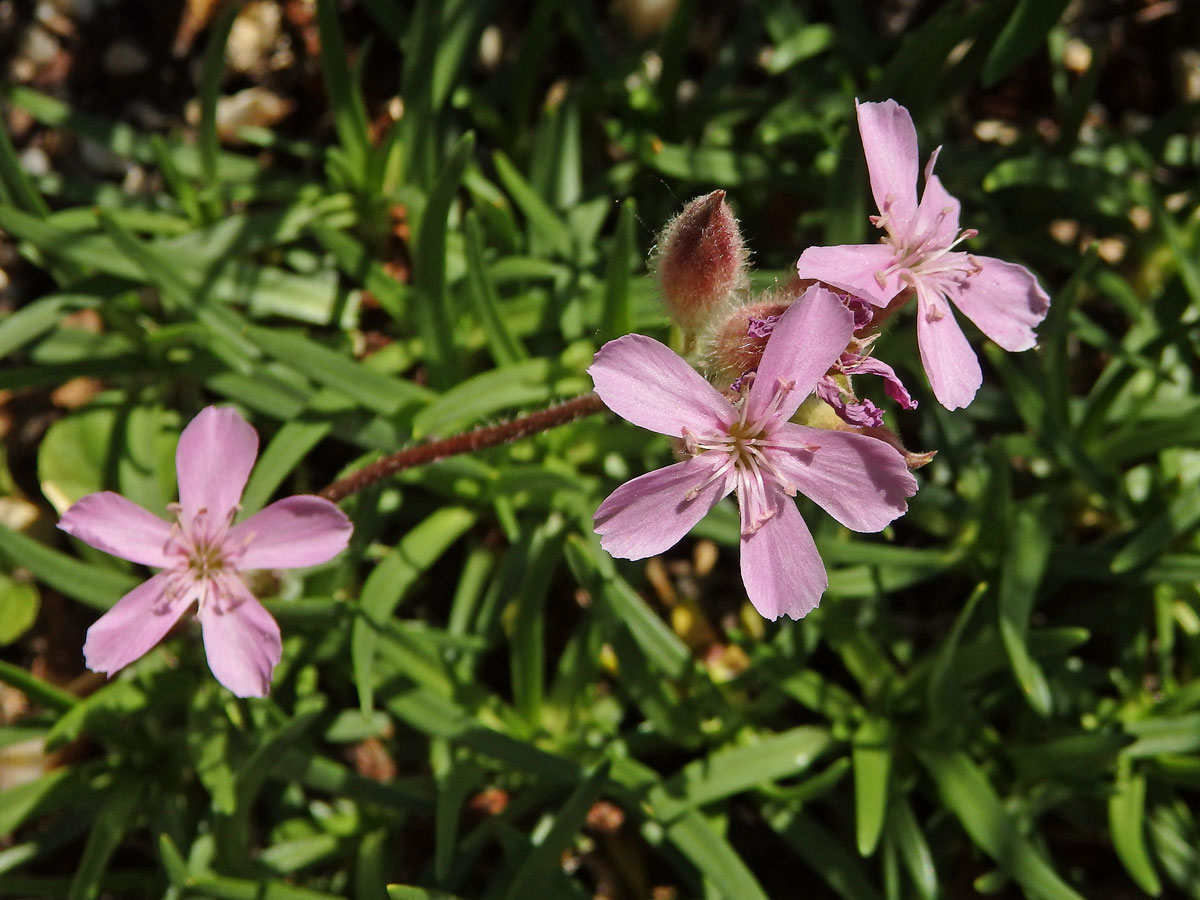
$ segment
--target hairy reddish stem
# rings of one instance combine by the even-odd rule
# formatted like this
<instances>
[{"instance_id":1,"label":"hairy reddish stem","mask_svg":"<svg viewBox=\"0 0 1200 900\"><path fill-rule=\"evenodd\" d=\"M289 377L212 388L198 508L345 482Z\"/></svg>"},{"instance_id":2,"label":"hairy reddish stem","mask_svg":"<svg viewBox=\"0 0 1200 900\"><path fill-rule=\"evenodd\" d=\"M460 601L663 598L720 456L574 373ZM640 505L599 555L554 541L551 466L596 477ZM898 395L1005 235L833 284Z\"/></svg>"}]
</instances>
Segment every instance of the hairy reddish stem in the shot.
<instances>
[{"instance_id":1,"label":"hairy reddish stem","mask_svg":"<svg viewBox=\"0 0 1200 900\"><path fill-rule=\"evenodd\" d=\"M476 451L506 443L577 420L605 409L596 393L590 393L558 405L532 413L502 424L482 427L466 433L412 447L380 459L333 483L318 493L320 497L336 502L400 471L440 460L460 453Z\"/></svg>"}]
</instances>

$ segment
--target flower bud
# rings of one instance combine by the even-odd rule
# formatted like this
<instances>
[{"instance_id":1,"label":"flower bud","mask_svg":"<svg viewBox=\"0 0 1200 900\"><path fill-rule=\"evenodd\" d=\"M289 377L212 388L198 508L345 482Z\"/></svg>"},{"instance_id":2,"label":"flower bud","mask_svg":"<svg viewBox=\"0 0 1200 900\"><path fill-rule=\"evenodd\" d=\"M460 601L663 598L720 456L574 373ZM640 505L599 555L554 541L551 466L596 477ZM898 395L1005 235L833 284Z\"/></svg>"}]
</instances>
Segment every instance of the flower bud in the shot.
<instances>
[{"instance_id":1,"label":"flower bud","mask_svg":"<svg viewBox=\"0 0 1200 900\"><path fill-rule=\"evenodd\" d=\"M718 190L689 202L681 212L665 226L658 238L658 252L655 265L665 304L672 319L686 331L694 333L703 328L713 315L728 298L746 285L747 253L736 220L724 200L725 191Z\"/></svg>"},{"instance_id":2,"label":"flower bud","mask_svg":"<svg viewBox=\"0 0 1200 900\"><path fill-rule=\"evenodd\" d=\"M744 374L757 368L768 339L773 321L795 302L814 281L794 280L766 291L749 303L728 309L713 325L706 342L706 365L716 378L718 384L732 382Z\"/></svg>"},{"instance_id":3,"label":"flower bud","mask_svg":"<svg viewBox=\"0 0 1200 900\"><path fill-rule=\"evenodd\" d=\"M758 367L771 330L760 326L775 321L788 307L789 303L772 300L761 300L731 310L715 327L708 345L707 362L719 386L726 386L744 374Z\"/></svg>"}]
</instances>

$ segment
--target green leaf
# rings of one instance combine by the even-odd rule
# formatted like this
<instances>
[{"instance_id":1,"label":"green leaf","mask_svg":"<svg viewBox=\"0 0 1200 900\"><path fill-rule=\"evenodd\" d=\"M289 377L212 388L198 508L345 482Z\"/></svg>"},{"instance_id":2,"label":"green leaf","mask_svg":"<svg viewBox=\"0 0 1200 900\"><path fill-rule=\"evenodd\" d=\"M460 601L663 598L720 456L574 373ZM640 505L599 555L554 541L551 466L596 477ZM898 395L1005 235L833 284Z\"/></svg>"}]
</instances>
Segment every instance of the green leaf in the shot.
<instances>
[{"instance_id":1,"label":"green leaf","mask_svg":"<svg viewBox=\"0 0 1200 900\"><path fill-rule=\"evenodd\" d=\"M111 469L117 409L108 405L93 405L59 420L51 425L38 448L38 475L42 490L60 515L84 496L104 489Z\"/></svg>"},{"instance_id":2,"label":"green leaf","mask_svg":"<svg viewBox=\"0 0 1200 900\"><path fill-rule=\"evenodd\" d=\"M1116 788L1109 798L1108 807L1109 828L1116 853L1130 875L1142 890L1153 896L1161 894L1161 883L1150 857L1146 842L1145 810L1146 792L1146 780L1144 775L1136 771L1130 757L1122 757L1117 769Z\"/></svg>"},{"instance_id":3,"label":"green leaf","mask_svg":"<svg viewBox=\"0 0 1200 900\"><path fill-rule=\"evenodd\" d=\"M307 421L300 419L293 419L282 426L259 456L241 499L241 517L245 518L262 508L283 482L318 443L333 431L334 425L328 421Z\"/></svg>"},{"instance_id":4,"label":"green leaf","mask_svg":"<svg viewBox=\"0 0 1200 900\"><path fill-rule=\"evenodd\" d=\"M692 667L692 654L688 648L664 621L628 583L617 575L611 557L601 549L597 539L586 540L577 535L571 535L565 546L567 559L582 585L603 598L605 603L611 606L615 620L628 630L635 641L660 673L667 677L680 677Z\"/></svg>"},{"instance_id":5,"label":"green leaf","mask_svg":"<svg viewBox=\"0 0 1200 900\"><path fill-rule=\"evenodd\" d=\"M389 894L385 886L386 859L387 845L389 834L386 828L378 828L364 834L359 844L358 855L355 870L355 900L388 900Z\"/></svg>"},{"instance_id":6,"label":"green leaf","mask_svg":"<svg viewBox=\"0 0 1200 900\"><path fill-rule=\"evenodd\" d=\"M384 626L394 613L396 607L421 574L433 564L475 521L476 513L463 508L447 507L433 513L418 525L408 531L392 551L374 568L364 584L360 595L359 606L362 615L354 621L351 639L351 661L363 713L369 715L374 703L374 683L373 674L379 627Z\"/></svg>"},{"instance_id":7,"label":"green leaf","mask_svg":"<svg viewBox=\"0 0 1200 900\"><path fill-rule=\"evenodd\" d=\"M511 332L505 320L505 315L485 263L482 231L477 214L472 210L466 216L464 225L467 271L467 296L484 332L484 339L495 364L500 367L528 358L528 354L518 340Z\"/></svg>"},{"instance_id":8,"label":"green leaf","mask_svg":"<svg viewBox=\"0 0 1200 900\"><path fill-rule=\"evenodd\" d=\"M667 828L666 835L671 844L696 867L704 879L715 887L718 896L740 900L769 900L761 885L733 847L696 811L688 811Z\"/></svg>"},{"instance_id":9,"label":"green leaf","mask_svg":"<svg viewBox=\"0 0 1200 900\"><path fill-rule=\"evenodd\" d=\"M879 900L879 895L863 873L863 862L851 852L812 817L805 813L772 803L764 805L763 812L768 822L792 851L802 858L833 890L846 900Z\"/></svg>"},{"instance_id":10,"label":"green leaf","mask_svg":"<svg viewBox=\"0 0 1200 900\"><path fill-rule=\"evenodd\" d=\"M133 682L126 680L109 681L92 694L76 703L60 717L46 737L46 746L49 751L54 751L86 734L118 741L126 741L131 737L127 724L129 720L145 712L150 704L150 699L146 692Z\"/></svg>"},{"instance_id":11,"label":"green leaf","mask_svg":"<svg viewBox=\"0 0 1200 900\"><path fill-rule=\"evenodd\" d=\"M917 753L927 772L937 785L943 802L958 819L974 843L989 856L1030 894L1044 900L1084 900L1081 896L1062 879L1028 839L1024 837L983 773L965 753L925 749Z\"/></svg>"},{"instance_id":12,"label":"green leaf","mask_svg":"<svg viewBox=\"0 0 1200 900\"><path fill-rule=\"evenodd\" d=\"M32 780L21 783L0 792L0 834L12 835L22 823L35 814L45 814L79 799L90 791L88 782L91 771L74 765L53 770Z\"/></svg>"},{"instance_id":13,"label":"green leaf","mask_svg":"<svg viewBox=\"0 0 1200 900\"><path fill-rule=\"evenodd\" d=\"M117 779L107 795L93 824L67 893L67 900L90 900L99 894L101 880L111 857L123 839L126 832L136 821L136 814L147 786L146 781L129 775Z\"/></svg>"},{"instance_id":14,"label":"green leaf","mask_svg":"<svg viewBox=\"0 0 1200 900\"><path fill-rule=\"evenodd\" d=\"M438 789L436 805L434 833L435 840L434 869L435 878L443 883L450 875L458 850L456 843L457 832L463 807L469 795L479 787L485 771L479 763L469 758L453 763L448 771L438 777Z\"/></svg>"},{"instance_id":15,"label":"green leaf","mask_svg":"<svg viewBox=\"0 0 1200 900\"><path fill-rule=\"evenodd\" d=\"M264 879L251 880L211 875L193 876L187 884L188 896L198 896L223 900L347 900L344 896L290 885L280 880Z\"/></svg>"},{"instance_id":16,"label":"green leaf","mask_svg":"<svg viewBox=\"0 0 1200 900\"><path fill-rule=\"evenodd\" d=\"M0 646L11 644L32 627L36 620L41 603L40 593L35 585L15 578L0 571Z\"/></svg>"},{"instance_id":17,"label":"green leaf","mask_svg":"<svg viewBox=\"0 0 1200 900\"><path fill-rule=\"evenodd\" d=\"M887 814L892 750L889 724L886 719L872 717L864 720L855 733L852 744L854 775L857 847L861 856L866 857L872 855L879 841Z\"/></svg>"},{"instance_id":18,"label":"green leaf","mask_svg":"<svg viewBox=\"0 0 1200 900\"><path fill-rule=\"evenodd\" d=\"M1187 753L1200 749L1200 713L1176 716L1160 716L1126 723L1126 730L1138 739L1126 749L1126 754L1133 758L1153 757L1160 754Z\"/></svg>"},{"instance_id":19,"label":"green leaf","mask_svg":"<svg viewBox=\"0 0 1200 900\"><path fill-rule=\"evenodd\" d=\"M320 53L321 71L333 114L335 127L354 185L364 188L368 182L368 168L372 152L369 142L368 119L362 93L353 82L347 62L349 58L345 45L335 0L318 0L316 8L317 25L320 36Z\"/></svg>"},{"instance_id":20,"label":"green leaf","mask_svg":"<svg viewBox=\"0 0 1200 900\"><path fill-rule=\"evenodd\" d=\"M61 711L69 710L79 702L75 696L40 679L31 673L20 667L0 659L0 681L8 684L25 694L30 700L54 710ZM6 833L1 829L0 833Z\"/></svg>"},{"instance_id":21,"label":"green leaf","mask_svg":"<svg viewBox=\"0 0 1200 900\"><path fill-rule=\"evenodd\" d=\"M408 885L388 884L387 889L388 897L392 900L465 900L458 895L447 892Z\"/></svg>"},{"instance_id":22,"label":"green leaf","mask_svg":"<svg viewBox=\"0 0 1200 900\"><path fill-rule=\"evenodd\" d=\"M537 237L537 242L546 246L562 259L569 260L575 257L575 249L570 238L571 232L567 225L546 203L502 152L496 151L492 157L499 179L527 220L532 235Z\"/></svg>"},{"instance_id":23,"label":"green leaf","mask_svg":"<svg viewBox=\"0 0 1200 900\"><path fill-rule=\"evenodd\" d=\"M360 284L376 298L382 308L398 323L406 320L409 287L387 271L382 264L371 255L365 246L351 235L321 224L314 224L310 228L313 237L332 257L338 269Z\"/></svg>"},{"instance_id":24,"label":"green leaf","mask_svg":"<svg viewBox=\"0 0 1200 900\"><path fill-rule=\"evenodd\" d=\"M1050 554L1054 518L1044 504L1024 506L1016 512L1010 527L999 587L999 628L1013 669L1024 696L1034 710L1043 716L1050 716L1053 700L1048 682L1028 647L1029 619Z\"/></svg>"},{"instance_id":25,"label":"green leaf","mask_svg":"<svg viewBox=\"0 0 1200 900\"><path fill-rule=\"evenodd\" d=\"M57 325L65 314L80 309L97 307L100 298L83 293L65 292L44 296L5 316L0 322L0 358L4 358L37 339Z\"/></svg>"},{"instance_id":26,"label":"green leaf","mask_svg":"<svg viewBox=\"0 0 1200 900\"><path fill-rule=\"evenodd\" d=\"M298 335L278 330L248 325L244 330L247 337L264 352L300 373L336 390L370 410L385 416L395 415L405 405L422 401L428 395L426 391L412 383L395 379L372 370L339 353Z\"/></svg>"},{"instance_id":27,"label":"green leaf","mask_svg":"<svg viewBox=\"0 0 1200 900\"><path fill-rule=\"evenodd\" d=\"M515 874L504 895L507 900L524 900L528 898L548 896L552 875L561 872L562 855L584 822L588 813L607 783L610 763L604 761L575 788L555 815L552 827L527 855Z\"/></svg>"},{"instance_id":28,"label":"green leaf","mask_svg":"<svg viewBox=\"0 0 1200 900\"><path fill-rule=\"evenodd\" d=\"M772 75L778 75L800 62L821 54L834 44L837 34L835 28L829 24L819 23L798 28L772 48L766 62L766 71Z\"/></svg>"},{"instance_id":29,"label":"green leaf","mask_svg":"<svg viewBox=\"0 0 1200 900\"><path fill-rule=\"evenodd\" d=\"M166 832L161 832L158 838L159 856L168 879L173 887L177 889L182 889L189 877L189 871L187 863L183 858L175 844Z\"/></svg>"},{"instance_id":30,"label":"green leaf","mask_svg":"<svg viewBox=\"0 0 1200 900\"><path fill-rule=\"evenodd\" d=\"M46 217L51 211L45 201L35 188L17 154L5 124L0 126L0 202L17 206L38 217ZM0 359L6 354L0 352Z\"/></svg>"},{"instance_id":31,"label":"green leaf","mask_svg":"<svg viewBox=\"0 0 1200 900\"><path fill-rule=\"evenodd\" d=\"M1161 513L1143 518L1140 528L1129 541L1113 555L1110 565L1112 573L1120 574L1133 570L1154 560L1176 540L1193 533L1200 520L1200 486L1194 486L1173 499Z\"/></svg>"},{"instance_id":32,"label":"green leaf","mask_svg":"<svg viewBox=\"0 0 1200 900\"><path fill-rule=\"evenodd\" d=\"M985 581L977 585L960 610L949 633L937 653L930 672L926 697L926 707L937 720L953 721L962 701L962 696L954 682L952 675L956 655L964 633L977 605L989 588Z\"/></svg>"},{"instance_id":33,"label":"green leaf","mask_svg":"<svg viewBox=\"0 0 1200 900\"><path fill-rule=\"evenodd\" d=\"M515 407L546 403L558 396L586 391L590 385L587 376L552 359L536 358L521 361L468 378L449 390L415 415L412 424L414 437L421 438L432 435L443 436L465 426L476 423L499 411Z\"/></svg>"},{"instance_id":34,"label":"green leaf","mask_svg":"<svg viewBox=\"0 0 1200 900\"><path fill-rule=\"evenodd\" d=\"M889 799L887 833L894 841L899 851L901 860L922 897L926 900L937 900L940 894L939 884L933 857L928 840L923 832L906 796L898 792Z\"/></svg>"},{"instance_id":35,"label":"green leaf","mask_svg":"<svg viewBox=\"0 0 1200 900\"><path fill-rule=\"evenodd\" d=\"M105 611L122 596L138 584L140 579L101 566L84 563L47 547L40 542L0 525L0 552L29 569L40 582L96 609Z\"/></svg>"},{"instance_id":36,"label":"green leaf","mask_svg":"<svg viewBox=\"0 0 1200 900\"><path fill-rule=\"evenodd\" d=\"M237 6L230 6L220 12L210 28L200 68L198 97L200 108L200 120L198 130L198 146L202 179L201 183L210 191L218 185L218 163L220 148L217 130L217 109L229 35L238 11Z\"/></svg>"},{"instance_id":37,"label":"green leaf","mask_svg":"<svg viewBox=\"0 0 1200 900\"><path fill-rule=\"evenodd\" d=\"M447 247L447 232L451 210L456 200L460 182L474 150L475 136L469 131L456 144L433 185L417 225L412 254L413 266L412 288L415 295L413 309L424 346L431 384L439 389L459 382L462 369L460 356L455 344L454 320L446 287Z\"/></svg>"},{"instance_id":38,"label":"green leaf","mask_svg":"<svg viewBox=\"0 0 1200 900\"><path fill-rule=\"evenodd\" d=\"M522 572L516 595L516 608L509 637L510 652L509 656L514 704L525 720L532 725L538 722L543 698L545 617L543 608L561 553L565 524L561 516L553 513L549 519L532 532L527 544L521 544Z\"/></svg>"},{"instance_id":39,"label":"green leaf","mask_svg":"<svg viewBox=\"0 0 1200 900\"><path fill-rule=\"evenodd\" d=\"M981 82L985 88L992 87L1011 72L1045 41L1047 33L1058 21L1070 0L1020 0L1010 17L1001 30L989 52L981 74Z\"/></svg>"},{"instance_id":40,"label":"green leaf","mask_svg":"<svg viewBox=\"0 0 1200 900\"><path fill-rule=\"evenodd\" d=\"M777 780L794 776L808 769L834 742L827 729L811 726L800 726L781 733L764 736L746 744L721 750L689 764L648 794L646 802L657 821L671 821L688 811Z\"/></svg>"},{"instance_id":41,"label":"green leaf","mask_svg":"<svg viewBox=\"0 0 1200 900\"><path fill-rule=\"evenodd\" d=\"M611 340L631 332L633 328L632 301L630 287L630 275L631 261L635 256L635 230L637 219L636 204L632 197L621 202L616 229L610 249L605 281L604 302L601 318L600 333L601 340Z\"/></svg>"}]
</instances>

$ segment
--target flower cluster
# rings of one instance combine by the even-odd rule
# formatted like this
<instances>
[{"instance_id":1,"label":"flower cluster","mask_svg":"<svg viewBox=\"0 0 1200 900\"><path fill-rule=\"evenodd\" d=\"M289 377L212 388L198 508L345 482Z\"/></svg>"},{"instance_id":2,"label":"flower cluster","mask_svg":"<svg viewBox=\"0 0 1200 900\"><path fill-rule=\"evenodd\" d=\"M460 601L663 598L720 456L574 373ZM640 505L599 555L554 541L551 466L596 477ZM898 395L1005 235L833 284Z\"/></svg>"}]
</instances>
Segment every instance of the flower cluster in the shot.
<instances>
[{"instance_id":1,"label":"flower cluster","mask_svg":"<svg viewBox=\"0 0 1200 900\"><path fill-rule=\"evenodd\" d=\"M630 333L603 346L589 369L597 392L542 414L550 426L598 409L600 402L630 422L674 438L683 461L635 478L615 490L594 514L602 546L616 557L638 559L661 553L677 542L724 497L736 492L740 511L741 569L749 599L762 616L800 618L816 607L829 581L811 534L792 499L802 493L848 529L877 532L904 513L918 485L910 470L929 462L934 453L910 453L883 423L883 410L854 389L858 375L879 376L885 393L905 411L917 406L895 371L874 354L883 324L897 308L916 297L918 348L935 396L948 410L968 405L982 382L981 368L954 317L954 306L1007 351L1029 349L1050 301L1029 271L1018 265L954 249L976 232L959 228L959 205L933 174L936 150L927 165L919 203L916 131L906 109L891 101L856 106L883 241L872 245L807 248L799 258L796 278L757 296L748 296L747 255L740 229L720 189L693 201L663 230L653 266L668 310L693 347L698 337L711 381L657 340ZM256 431L233 410L208 407L183 430L175 458L180 492L173 525L112 492L89 494L64 513L59 528L100 550L161 571L123 597L89 629L83 652L90 669L111 674L147 653L194 605L210 666L217 680L239 696L264 696L282 652L279 626L250 590L244 573L325 563L346 548L353 526L332 501L311 495L286 498L235 524L239 501L257 456ZM334 498L400 469L537 431L535 413L524 421L412 449L376 463L348 488L341 481L326 490Z\"/></svg>"},{"instance_id":2,"label":"flower cluster","mask_svg":"<svg viewBox=\"0 0 1200 900\"><path fill-rule=\"evenodd\" d=\"M983 381L979 362L954 318L953 305L1006 351L1030 349L1036 342L1034 328L1045 316L1050 300L1025 267L954 249L977 233L959 227L959 205L933 173L937 150L926 165L924 190L917 201L917 136L908 110L891 101L857 104L858 121L878 215L870 219L883 233L880 244L809 248L800 255L796 280L757 297L744 297L746 255L736 223L720 190L690 202L662 234L656 269L668 311L684 331L701 335L711 382L665 345L642 335L626 335L603 346L589 370L601 401L633 424L676 438L684 461L638 477L617 488L596 510L595 527L604 548L618 558L639 559L661 553L677 542L721 499L736 491L741 521L741 570L749 599L763 617L802 617L818 605L828 580L811 535L791 498L803 493L843 525L858 531L879 531L905 511L918 486L909 469L925 464L934 454L909 453L883 424L883 410L854 391L853 378L868 374L882 377L885 393L906 411L917 405L893 369L873 354L884 320L915 296L919 351L935 397L948 410L968 406Z\"/></svg>"}]
</instances>

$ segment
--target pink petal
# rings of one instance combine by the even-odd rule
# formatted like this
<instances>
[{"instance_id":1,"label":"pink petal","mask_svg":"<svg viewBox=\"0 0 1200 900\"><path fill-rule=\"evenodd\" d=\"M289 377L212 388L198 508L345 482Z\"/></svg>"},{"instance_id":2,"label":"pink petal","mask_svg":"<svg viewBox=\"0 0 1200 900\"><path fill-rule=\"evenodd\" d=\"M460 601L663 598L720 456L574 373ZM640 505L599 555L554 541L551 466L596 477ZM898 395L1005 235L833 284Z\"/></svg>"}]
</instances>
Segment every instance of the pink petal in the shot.
<instances>
[{"instance_id":1,"label":"pink petal","mask_svg":"<svg viewBox=\"0 0 1200 900\"><path fill-rule=\"evenodd\" d=\"M116 493L104 491L85 496L69 508L60 519L58 527L88 544L109 554L141 564L162 568L172 564L172 560L164 550L171 533L170 524Z\"/></svg>"},{"instance_id":2,"label":"pink petal","mask_svg":"<svg viewBox=\"0 0 1200 900\"><path fill-rule=\"evenodd\" d=\"M1050 300L1030 271L1022 266L992 258L971 256L968 260L980 268L948 292L951 300L986 335L1005 350L1020 351L1032 348L1037 340L1034 329L1046 316Z\"/></svg>"},{"instance_id":3,"label":"pink petal","mask_svg":"<svg viewBox=\"0 0 1200 900\"><path fill-rule=\"evenodd\" d=\"M746 420L753 422L766 413L779 383L791 383L795 386L783 400L774 416L775 421L783 421L791 417L846 348L854 328L854 316L837 296L825 288L813 285L783 314L775 324L758 368L747 399Z\"/></svg>"},{"instance_id":4,"label":"pink petal","mask_svg":"<svg viewBox=\"0 0 1200 900\"><path fill-rule=\"evenodd\" d=\"M588 372L592 376L597 394L612 411L634 424L662 434L680 438L684 426L694 432L715 431L737 419L732 405L687 363L662 343L640 334L630 334L607 343L597 352Z\"/></svg>"},{"instance_id":5,"label":"pink petal","mask_svg":"<svg viewBox=\"0 0 1200 900\"><path fill-rule=\"evenodd\" d=\"M888 216L891 221L890 233L901 236L907 234L917 210L916 187L919 167L916 130L908 111L893 100L877 103L856 103L859 128L870 178L872 193L880 213Z\"/></svg>"},{"instance_id":6,"label":"pink petal","mask_svg":"<svg viewBox=\"0 0 1200 900\"><path fill-rule=\"evenodd\" d=\"M890 272L881 284L875 274L887 271L896 260L896 253L889 243L861 244L827 247L810 247L802 253L797 263L797 275L803 279L815 279L881 307L886 306L904 287L897 271Z\"/></svg>"},{"instance_id":7,"label":"pink petal","mask_svg":"<svg viewBox=\"0 0 1200 900\"><path fill-rule=\"evenodd\" d=\"M640 476L620 486L601 504L594 517L595 530L601 537L601 546L614 557L626 559L641 559L664 552L676 543L718 502L733 489L733 481L726 474L708 481L729 458L725 453L709 451L684 461ZM692 500L685 497L689 490L703 485L707 483Z\"/></svg>"},{"instance_id":8,"label":"pink petal","mask_svg":"<svg viewBox=\"0 0 1200 900\"><path fill-rule=\"evenodd\" d=\"M347 547L353 526L345 514L332 503L320 497L303 495L277 501L234 527L227 536L227 547L246 547L237 561L238 568L246 569L303 567L327 562Z\"/></svg>"},{"instance_id":9,"label":"pink petal","mask_svg":"<svg viewBox=\"0 0 1200 900\"><path fill-rule=\"evenodd\" d=\"M892 367L876 357L865 357L854 367L851 374L855 375L864 374L872 374L877 375L884 379L884 388L886 393L904 409L915 409L917 405Z\"/></svg>"},{"instance_id":10,"label":"pink petal","mask_svg":"<svg viewBox=\"0 0 1200 900\"><path fill-rule=\"evenodd\" d=\"M155 646L175 624L191 602L191 596L183 595L177 600L169 600L166 595L166 588L174 572L159 573L129 592L88 629L83 650L86 664L90 670L110 675L139 658Z\"/></svg>"},{"instance_id":11,"label":"pink petal","mask_svg":"<svg viewBox=\"0 0 1200 900\"><path fill-rule=\"evenodd\" d=\"M781 426L778 434L784 443L816 445L816 451L793 453L781 450L770 451L770 460L799 492L810 498L840 523L856 531L865 532L879 531L907 510L906 498L916 493L917 483L899 451L882 441L862 434L826 430L788 423Z\"/></svg>"},{"instance_id":12,"label":"pink petal","mask_svg":"<svg viewBox=\"0 0 1200 900\"><path fill-rule=\"evenodd\" d=\"M237 506L257 455L258 438L254 429L233 409L210 406L201 411L182 432L176 452L176 462L180 500L185 520L190 520L200 509L206 509L214 520L226 520Z\"/></svg>"},{"instance_id":13,"label":"pink petal","mask_svg":"<svg viewBox=\"0 0 1200 900\"><path fill-rule=\"evenodd\" d=\"M748 596L757 611L767 619L774 620L783 615L799 620L817 606L828 583L826 571L807 526L791 498L778 490L776 513L751 534L741 538L741 572Z\"/></svg>"},{"instance_id":14,"label":"pink petal","mask_svg":"<svg viewBox=\"0 0 1200 900\"><path fill-rule=\"evenodd\" d=\"M273 670L281 656L281 639L278 624L256 598L237 580L231 579L224 583L220 597L210 596L210 601L202 605L199 612L208 663L217 681L239 697L262 697L268 694Z\"/></svg>"},{"instance_id":15,"label":"pink petal","mask_svg":"<svg viewBox=\"0 0 1200 900\"><path fill-rule=\"evenodd\" d=\"M920 353L923 365L936 398L948 410L966 407L971 402L982 382L982 371L975 353L968 343L948 304L943 301L937 302L937 308L943 314L938 318L931 318L927 313L926 303L918 296L917 333Z\"/></svg>"},{"instance_id":16,"label":"pink petal","mask_svg":"<svg viewBox=\"0 0 1200 900\"><path fill-rule=\"evenodd\" d=\"M928 175L918 210L917 219L913 232L925 239L934 238L932 243L944 247L949 246L958 236L961 205L959 201L948 193L937 176Z\"/></svg>"}]
</instances>

